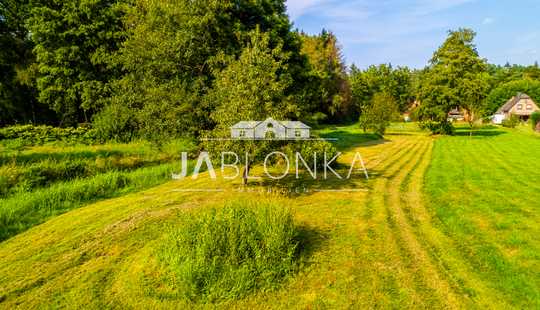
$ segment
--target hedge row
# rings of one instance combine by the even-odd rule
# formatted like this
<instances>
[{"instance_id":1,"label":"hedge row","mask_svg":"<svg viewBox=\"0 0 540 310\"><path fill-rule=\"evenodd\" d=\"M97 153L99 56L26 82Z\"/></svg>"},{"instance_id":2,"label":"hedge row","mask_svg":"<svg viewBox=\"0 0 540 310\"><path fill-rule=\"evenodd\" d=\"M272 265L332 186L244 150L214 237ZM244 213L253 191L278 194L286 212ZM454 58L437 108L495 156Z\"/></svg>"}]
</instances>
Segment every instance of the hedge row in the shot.
<instances>
[{"instance_id":1,"label":"hedge row","mask_svg":"<svg viewBox=\"0 0 540 310\"><path fill-rule=\"evenodd\" d=\"M18 139L23 141L26 143L34 145L41 145L50 142L61 141L71 143L93 144L98 142L99 139L95 130L90 128L85 127L71 128L73 127L63 128L48 126L19 125L17 126L13 126L0 128L0 140L13 140Z\"/></svg>"}]
</instances>

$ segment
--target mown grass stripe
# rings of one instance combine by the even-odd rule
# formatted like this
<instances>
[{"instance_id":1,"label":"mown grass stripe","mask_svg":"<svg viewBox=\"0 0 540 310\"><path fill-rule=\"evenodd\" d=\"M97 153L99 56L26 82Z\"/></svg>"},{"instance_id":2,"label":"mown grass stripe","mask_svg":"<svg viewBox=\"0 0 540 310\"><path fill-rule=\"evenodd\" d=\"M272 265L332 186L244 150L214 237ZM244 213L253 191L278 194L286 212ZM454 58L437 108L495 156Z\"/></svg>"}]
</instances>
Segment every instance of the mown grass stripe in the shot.
<instances>
[{"instance_id":1,"label":"mown grass stripe","mask_svg":"<svg viewBox=\"0 0 540 310\"><path fill-rule=\"evenodd\" d=\"M389 303L395 307L410 307L423 303L422 297L418 295L415 289L404 285L412 282L412 276L407 270L402 261L395 237L391 232L388 226L387 219L388 215L386 211L384 197L383 193L387 190L388 177L400 170L402 166L406 165L408 160L413 157L419 149L419 145L413 142L406 150L400 154L399 158L391 163L392 168L380 178L376 182L374 189L375 196L373 202L375 213L369 224L367 246L370 256L374 256L376 266L382 266L378 268L378 286L373 287L375 291L381 290L387 292L393 296L394 303Z\"/></svg>"},{"instance_id":2,"label":"mown grass stripe","mask_svg":"<svg viewBox=\"0 0 540 310\"><path fill-rule=\"evenodd\" d=\"M389 225L398 242L398 246L400 250L402 259L410 270L414 277L416 289L422 297L423 303L431 307L445 303L452 308L456 308L456 298L451 294L448 286L436 273L423 249L413 235L410 230L402 212L400 204L401 197L400 184L405 177L422 159L425 152L429 147L430 141L422 141L422 147L400 171L396 176L391 179L386 195L388 218Z\"/></svg>"}]
</instances>

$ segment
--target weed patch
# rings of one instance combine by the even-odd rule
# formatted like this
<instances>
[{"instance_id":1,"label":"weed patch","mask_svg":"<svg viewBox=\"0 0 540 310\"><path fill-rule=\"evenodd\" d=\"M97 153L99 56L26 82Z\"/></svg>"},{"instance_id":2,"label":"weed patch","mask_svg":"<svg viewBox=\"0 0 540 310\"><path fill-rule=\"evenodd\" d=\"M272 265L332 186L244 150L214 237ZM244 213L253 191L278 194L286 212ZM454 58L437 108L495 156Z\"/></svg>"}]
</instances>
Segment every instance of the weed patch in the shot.
<instances>
[{"instance_id":1,"label":"weed patch","mask_svg":"<svg viewBox=\"0 0 540 310\"><path fill-rule=\"evenodd\" d=\"M174 275L171 281L176 283L179 293L188 299L210 301L241 298L255 289L272 289L297 268L299 241L298 243L299 229L294 224L292 214L288 209L272 204L235 202L222 208L214 208L206 211L189 213L179 227L172 228L166 243L160 250L158 257L164 267Z\"/></svg>"}]
</instances>

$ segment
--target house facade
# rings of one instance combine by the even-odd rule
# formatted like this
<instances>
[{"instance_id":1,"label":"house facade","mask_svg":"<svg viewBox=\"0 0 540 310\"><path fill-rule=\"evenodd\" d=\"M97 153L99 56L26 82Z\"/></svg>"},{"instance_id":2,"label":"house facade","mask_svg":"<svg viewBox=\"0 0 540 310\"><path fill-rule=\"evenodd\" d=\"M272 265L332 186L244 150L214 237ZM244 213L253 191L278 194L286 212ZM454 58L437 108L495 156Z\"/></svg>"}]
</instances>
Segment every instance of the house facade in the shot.
<instances>
[{"instance_id":1,"label":"house facade","mask_svg":"<svg viewBox=\"0 0 540 310\"><path fill-rule=\"evenodd\" d=\"M508 101L500 108L499 108L495 114L492 118L493 123L497 124L501 124L505 120L512 116L510 115L515 115L525 121L529 119L532 113L536 111L540 111L540 109L536 103L527 95L522 93L518 93L517 95L513 97Z\"/></svg>"},{"instance_id":2,"label":"house facade","mask_svg":"<svg viewBox=\"0 0 540 310\"><path fill-rule=\"evenodd\" d=\"M267 139L288 140L301 139L306 139L310 138L310 127L301 122L295 121L277 121L271 118L269 118L264 121L242 121L230 127L231 133L231 137L234 139L256 140Z\"/></svg>"}]
</instances>

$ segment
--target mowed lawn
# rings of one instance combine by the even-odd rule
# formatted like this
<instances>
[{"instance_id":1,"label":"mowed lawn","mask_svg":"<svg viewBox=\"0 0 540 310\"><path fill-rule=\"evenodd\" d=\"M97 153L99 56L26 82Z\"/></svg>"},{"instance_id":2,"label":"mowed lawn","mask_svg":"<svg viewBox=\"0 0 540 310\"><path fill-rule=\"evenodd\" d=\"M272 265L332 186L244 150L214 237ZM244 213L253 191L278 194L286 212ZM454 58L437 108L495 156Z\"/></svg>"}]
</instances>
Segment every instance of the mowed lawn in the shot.
<instances>
[{"instance_id":1,"label":"mowed lawn","mask_svg":"<svg viewBox=\"0 0 540 310\"><path fill-rule=\"evenodd\" d=\"M529 133L499 129L487 129L476 132L472 138L460 131L456 137L432 137L409 126L397 126L382 140L376 140L351 127L326 129L323 136L343 138L338 147L345 153L341 160L346 165L359 150L366 160L372 178L367 182L359 172L349 182L333 179L325 183L307 183L315 191L285 194L245 192L237 191L241 182L224 180L212 181L205 174L196 180L188 179L170 182L145 191L99 202L60 215L0 243L0 308L66 307L71 308L273 308L323 309L330 308L474 308L519 309L540 307L539 241L540 137ZM223 301L214 305L195 303L180 299L167 275L156 259L156 251L167 236L167 227L176 225L185 213L197 208L207 208L238 200L268 200L293 208L296 223L302 228L303 247L300 270L272 290L256 292L243 299ZM250 189L257 190L269 185L283 184L251 184ZM194 188L224 190L215 192L193 192ZM339 189L352 191L334 192Z\"/></svg>"},{"instance_id":2,"label":"mowed lawn","mask_svg":"<svg viewBox=\"0 0 540 310\"><path fill-rule=\"evenodd\" d=\"M468 272L462 272L459 264L446 266L460 288L471 297L480 296L485 292L490 291L503 301L521 308L540 308L540 135L524 131L487 128L474 133L474 137L469 137L467 130L460 130L457 137L446 137L438 139L435 144L433 160L426 176L426 190L430 198L430 211L435 217L437 226L451 242L448 247L448 252L455 251L454 255L468 264L473 273L468 277ZM484 282L485 287L470 290L473 286L468 284L472 281Z\"/></svg>"}]
</instances>

